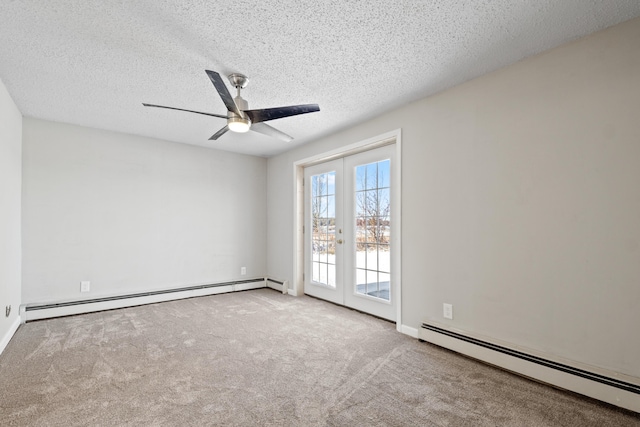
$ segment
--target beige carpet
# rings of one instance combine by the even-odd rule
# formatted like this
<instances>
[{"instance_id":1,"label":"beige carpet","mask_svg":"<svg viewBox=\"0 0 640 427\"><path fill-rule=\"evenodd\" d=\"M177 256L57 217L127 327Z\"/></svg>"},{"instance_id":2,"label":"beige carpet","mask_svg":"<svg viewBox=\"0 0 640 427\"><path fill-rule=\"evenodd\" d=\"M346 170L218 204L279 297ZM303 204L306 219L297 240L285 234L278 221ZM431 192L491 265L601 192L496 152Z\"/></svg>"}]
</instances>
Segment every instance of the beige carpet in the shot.
<instances>
[{"instance_id":1,"label":"beige carpet","mask_svg":"<svg viewBox=\"0 0 640 427\"><path fill-rule=\"evenodd\" d=\"M23 324L0 357L0 426L145 425L185 426L222 425L469 426L640 426L640 416L524 379L397 333L393 324L309 297L293 298L268 289L205 297Z\"/></svg>"}]
</instances>

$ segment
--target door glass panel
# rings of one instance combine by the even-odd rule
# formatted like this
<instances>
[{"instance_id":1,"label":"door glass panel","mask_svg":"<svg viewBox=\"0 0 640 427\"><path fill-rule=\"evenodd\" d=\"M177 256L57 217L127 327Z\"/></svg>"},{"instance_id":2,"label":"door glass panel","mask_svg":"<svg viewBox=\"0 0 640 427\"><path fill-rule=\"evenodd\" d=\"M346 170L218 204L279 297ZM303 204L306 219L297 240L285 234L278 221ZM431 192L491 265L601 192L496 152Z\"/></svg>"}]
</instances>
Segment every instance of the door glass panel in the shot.
<instances>
[{"instance_id":1,"label":"door glass panel","mask_svg":"<svg viewBox=\"0 0 640 427\"><path fill-rule=\"evenodd\" d=\"M336 287L336 266L332 264L327 264L328 270L327 278L328 282L327 284L331 287L334 288Z\"/></svg>"},{"instance_id":2,"label":"door glass panel","mask_svg":"<svg viewBox=\"0 0 640 427\"><path fill-rule=\"evenodd\" d=\"M377 163L371 163L367 165L363 165L362 167L365 168L366 179L365 181L366 189L377 189Z\"/></svg>"},{"instance_id":3,"label":"door glass panel","mask_svg":"<svg viewBox=\"0 0 640 427\"><path fill-rule=\"evenodd\" d=\"M312 214L312 255L311 259L312 265L312 281L332 287L336 287L335 252L335 225L336 221L335 214L336 195L335 190L335 171L312 176L311 210Z\"/></svg>"},{"instance_id":4,"label":"door glass panel","mask_svg":"<svg viewBox=\"0 0 640 427\"><path fill-rule=\"evenodd\" d=\"M367 270L367 289L366 293L371 296L377 296L378 286L378 282L377 271Z\"/></svg>"},{"instance_id":5,"label":"door glass panel","mask_svg":"<svg viewBox=\"0 0 640 427\"><path fill-rule=\"evenodd\" d=\"M366 252L366 268L369 270L378 271L378 249L376 245L368 244Z\"/></svg>"},{"instance_id":6,"label":"door glass panel","mask_svg":"<svg viewBox=\"0 0 640 427\"><path fill-rule=\"evenodd\" d=\"M378 276L379 293L378 297L382 299L389 300L390 278L390 274L386 273L379 273Z\"/></svg>"},{"instance_id":7,"label":"door glass panel","mask_svg":"<svg viewBox=\"0 0 640 427\"><path fill-rule=\"evenodd\" d=\"M378 252L378 271L388 273L390 273L390 250L388 244L383 244L377 246Z\"/></svg>"},{"instance_id":8,"label":"door glass panel","mask_svg":"<svg viewBox=\"0 0 640 427\"><path fill-rule=\"evenodd\" d=\"M390 233L390 161L386 160L355 166L355 204L354 208L355 240L356 293L389 301L390 275L390 253L389 249Z\"/></svg>"},{"instance_id":9,"label":"door glass panel","mask_svg":"<svg viewBox=\"0 0 640 427\"><path fill-rule=\"evenodd\" d=\"M390 160L385 160L378 163L378 188L390 188Z\"/></svg>"}]
</instances>

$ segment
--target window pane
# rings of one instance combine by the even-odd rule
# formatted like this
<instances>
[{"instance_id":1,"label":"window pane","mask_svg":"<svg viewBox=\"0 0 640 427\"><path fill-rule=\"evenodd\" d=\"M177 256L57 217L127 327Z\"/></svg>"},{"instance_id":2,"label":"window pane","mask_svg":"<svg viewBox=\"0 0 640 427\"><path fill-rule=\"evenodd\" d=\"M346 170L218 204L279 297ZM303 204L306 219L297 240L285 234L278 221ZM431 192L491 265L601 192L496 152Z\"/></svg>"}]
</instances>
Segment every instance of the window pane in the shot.
<instances>
[{"instance_id":1,"label":"window pane","mask_svg":"<svg viewBox=\"0 0 640 427\"><path fill-rule=\"evenodd\" d=\"M328 267L328 285L335 288L336 286L336 269L335 265L329 264Z\"/></svg>"},{"instance_id":2,"label":"window pane","mask_svg":"<svg viewBox=\"0 0 640 427\"><path fill-rule=\"evenodd\" d=\"M320 240L325 241L326 239L327 232L326 219L324 218L320 218L317 234L317 239Z\"/></svg>"},{"instance_id":3,"label":"window pane","mask_svg":"<svg viewBox=\"0 0 640 427\"><path fill-rule=\"evenodd\" d=\"M373 163L365 165L366 171L366 189L373 189L377 188L377 165L376 163Z\"/></svg>"},{"instance_id":4,"label":"window pane","mask_svg":"<svg viewBox=\"0 0 640 427\"><path fill-rule=\"evenodd\" d=\"M312 240L312 261L317 263L320 259L320 253L322 245L320 241L316 240Z\"/></svg>"},{"instance_id":5,"label":"window pane","mask_svg":"<svg viewBox=\"0 0 640 427\"><path fill-rule=\"evenodd\" d=\"M320 211L320 198L318 197L312 197L311 202L311 211L314 219L319 217Z\"/></svg>"},{"instance_id":6,"label":"window pane","mask_svg":"<svg viewBox=\"0 0 640 427\"><path fill-rule=\"evenodd\" d=\"M359 191L357 192L356 193L356 213L355 211L356 216L365 216L366 212L366 195L364 191Z\"/></svg>"},{"instance_id":7,"label":"window pane","mask_svg":"<svg viewBox=\"0 0 640 427\"><path fill-rule=\"evenodd\" d=\"M320 269L320 275L319 282L323 284L328 284L328 279L327 275L328 271L328 265L324 263L320 263L319 265Z\"/></svg>"},{"instance_id":8,"label":"window pane","mask_svg":"<svg viewBox=\"0 0 640 427\"><path fill-rule=\"evenodd\" d=\"M356 268L366 269L366 257L367 256L366 249L366 245L364 244L357 244L356 247Z\"/></svg>"},{"instance_id":9,"label":"window pane","mask_svg":"<svg viewBox=\"0 0 640 427\"><path fill-rule=\"evenodd\" d=\"M335 219L335 196L329 196L327 199L327 217L331 219Z\"/></svg>"},{"instance_id":10,"label":"window pane","mask_svg":"<svg viewBox=\"0 0 640 427\"><path fill-rule=\"evenodd\" d=\"M379 229L378 226L378 221L377 217L367 217L367 243L374 244L378 242Z\"/></svg>"},{"instance_id":11,"label":"window pane","mask_svg":"<svg viewBox=\"0 0 640 427\"><path fill-rule=\"evenodd\" d=\"M383 299L389 301L390 278L390 275L386 273L379 273L379 278L378 276L379 284L379 293L378 297Z\"/></svg>"},{"instance_id":12,"label":"window pane","mask_svg":"<svg viewBox=\"0 0 640 427\"><path fill-rule=\"evenodd\" d=\"M322 173L319 177L318 181L319 193L321 195L326 195L328 190L327 187L327 175Z\"/></svg>"},{"instance_id":13,"label":"window pane","mask_svg":"<svg viewBox=\"0 0 640 427\"><path fill-rule=\"evenodd\" d=\"M391 259L390 255L389 245L378 245L378 270L382 272L390 273L390 267Z\"/></svg>"},{"instance_id":14,"label":"window pane","mask_svg":"<svg viewBox=\"0 0 640 427\"><path fill-rule=\"evenodd\" d=\"M386 243L386 244L390 243L391 231L390 224L391 226L390 218L388 215L386 216L382 216L378 218L378 220L383 232L383 234L385 237L385 241L381 242L382 243Z\"/></svg>"},{"instance_id":15,"label":"window pane","mask_svg":"<svg viewBox=\"0 0 640 427\"><path fill-rule=\"evenodd\" d=\"M335 195L335 172L330 172L327 177L327 194L330 195Z\"/></svg>"},{"instance_id":16,"label":"window pane","mask_svg":"<svg viewBox=\"0 0 640 427\"><path fill-rule=\"evenodd\" d=\"M376 196L377 205L376 216L384 216L389 215L390 211L390 188L384 189L379 189Z\"/></svg>"},{"instance_id":17,"label":"window pane","mask_svg":"<svg viewBox=\"0 0 640 427\"><path fill-rule=\"evenodd\" d=\"M365 189L366 187L366 165L360 165L362 166L358 166L355 168L356 186L356 191L360 191Z\"/></svg>"},{"instance_id":18,"label":"window pane","mask_svg":"<svg viewBox=\"0 0 640 427\"><path fill-rule=\"evenodd\" d=\"M378 273L375 271L368 270L366 271L367 277L367 294L372 296L376 296L375 294L378 289Z\"/></svg>"},{"instance_id":19,"label":"window pane","mask_svg":"<svg viewBox=\"0 0 640 427\"><path fill-rule=\"evenodd\" d=\"M384 161L378 162L378 180L377 184L378 188L386 188L390 187L390 160L386 160Z\"/></svg>"},{"instance_id":20,"label":"window pane","mask_svg":"<svg viewBox=\"0 0 640 427\"><path fill-rule=\"evenodd\" d=\"M320 208L319 214L320 218L326 218L327 216L327 210L329 202L329 200L326 195L318 198L319 204L319 210Z\"/></svg>"},{"instance_id":21,"label":"window pane","mask_svg":"<svg viewBox=\"0 0 640 427\"><path fill-rule=\"evenodd\" d=\"M323 263L328 263L328 258L327 243L326 241L322 241L322 248L320 252L320 257L319 261Z\"/></svg>"},{"instance_id":22,"label":"window pane","mask_svg":"<svg viewBox=\"0 0 640 427\"><path fill-rule=\"evenodd\" d=\"M335 242L331 241L329 241L328 243L327 241L328 249L328 260L327 262L334 265L336 264L336 249Z\"/></svg>"},{"instance_id":23,"label":"window pane","mask_svg":"<svg viewBox=\"0 0 640 427\"><path fill-rule=\"evenodd\" d=\"M359 294L365 294L366 292L366 270L362 269L357 269L356 272L356 292Z\"/></svg>"},{"instance_id":24,"label":"window pane","mask_svg":"<svg viewBox=\"0 0 640 427\"><path fill-rule=\"evenodd\" d=\"M314 228L317 224L318 220L320 217L321 205L320 207L321 202L321 198L319 197L314 197L312 200L312 204L311 209L313 217L312 217Z\"/></svg>"},{"instance_id":25,"label":"window pane","mask_svg":"<svg viewBox=\"0 0 640 427\"><path fill-rule=\"evenodd\" d=\"M368 190L364 192L364 203L363 210L365 215L369 217L376 215L377 201L377 197L376 190Z\"/></svg>"},{"instance_id":26,"label":"window pane","mask_svg":"<svg viewBox=\"0 0 640 427\"><path fill-rule=\"evenodd\" d=\"M367 260L366 263L366 268L369 270L377 270L378 268L377 251L377 246L375 245L367 245L366 256Z\"/></svg>"}]
</instances>

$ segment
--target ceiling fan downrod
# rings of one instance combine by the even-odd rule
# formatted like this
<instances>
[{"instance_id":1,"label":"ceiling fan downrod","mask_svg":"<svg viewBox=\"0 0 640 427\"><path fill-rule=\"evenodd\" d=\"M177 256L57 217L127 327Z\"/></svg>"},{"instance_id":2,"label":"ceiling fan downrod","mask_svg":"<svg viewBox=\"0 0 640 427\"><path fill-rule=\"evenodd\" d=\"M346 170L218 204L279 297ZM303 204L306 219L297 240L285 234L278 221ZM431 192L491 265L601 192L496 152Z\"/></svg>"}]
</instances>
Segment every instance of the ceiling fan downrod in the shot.
<instances>
[{"instance_id":1,"label":"ceiling fan downrod","mask_svg":"<svg viewBox=\"0 0 640 427\"><path fill-rule=\"evenodd\" d=\"M228 76L230 82L237 90L237 94L234 101L238 109L241 113L241 115L237 115L234 111L229 111L229 116L227 124L231 131L239 133L244 133L249 131L251 126L251 121L244 112L244 110L248 110L248 102L241 97L241 89L245 88L249 81L245 75L237 73L233 73Z\"/></svg>"}]
</instances>

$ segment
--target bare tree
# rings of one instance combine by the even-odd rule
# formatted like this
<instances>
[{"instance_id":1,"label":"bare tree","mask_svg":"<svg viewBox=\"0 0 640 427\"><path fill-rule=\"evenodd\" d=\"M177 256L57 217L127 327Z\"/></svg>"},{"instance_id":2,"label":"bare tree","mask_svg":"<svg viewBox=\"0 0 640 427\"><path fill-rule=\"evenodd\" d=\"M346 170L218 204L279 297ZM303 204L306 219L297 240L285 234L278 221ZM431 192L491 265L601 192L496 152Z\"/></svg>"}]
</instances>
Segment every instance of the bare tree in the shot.
<instances>
[{"instance_id":1,"label":"bare tree","mask_svg":"<svg viewBox=\"0 0 640 427\"><path fill-rule=\"evenodd\" d=\"M388 195L388 191L381 191L377 188L367 188L365 177L362 177L362 184L359 188L364 188L365 190L357 192L357 209L358 215L356 221L357 227L363 227L366 231L366 238L357 240L358 249L363 249L364 244L389 244L389 236L387 232L389 225L390 203Z\"/></svg>"},{"instance_id":2,"label":"bare tree","mask_svg":"<svg viewBox=\"0 0 640 427\"><path fill-rule=\"evenodd\" d=\"M314 235L317 235L321 221L322 201L322 197L326 192L327 185L326 180L326 176L323 174L312 177L312 180L315 181L312 185L312 228Z\"/></svg>"},{"instance_id":3,"label":"bare tree","mask_svg":"<svg viewBox=\"0 0 640 427\"><path fill-rule=\"evenodd\" d=\"M330 199L333 195L328 194L330 174L321 174L313 177L311 200L312 218L312 236L314 251L322 252L327 251L332 254L335 253L334 241L334 236L331 231L331 227L335 227L335 218L329 216L330 211L329 209Z\"/></svg>"}]
</instances>

